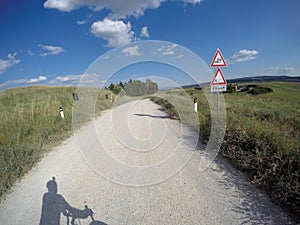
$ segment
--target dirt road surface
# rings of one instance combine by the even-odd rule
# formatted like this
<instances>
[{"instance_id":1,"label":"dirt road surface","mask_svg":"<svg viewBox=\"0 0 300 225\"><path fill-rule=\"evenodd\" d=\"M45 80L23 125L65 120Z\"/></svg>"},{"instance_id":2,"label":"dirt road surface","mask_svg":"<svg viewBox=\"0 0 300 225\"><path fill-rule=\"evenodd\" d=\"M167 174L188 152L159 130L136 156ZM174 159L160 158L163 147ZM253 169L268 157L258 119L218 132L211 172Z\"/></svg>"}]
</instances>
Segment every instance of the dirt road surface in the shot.
<instances>
[{"instance_id":1,"label":"dirt road surface","mask_svg":"<svg viewBox=\"0 0 300 225\"><path fill-rule=\"evenodd\" d=\"M11 192L0 205L0 225L30 225L39 224L42 217L43 224L67 224L67 217L60 212L70 205L79 210L72 214L84 217L86 204L94 213L95 224L128 225L157 224L161 225L236 224L292 224L291 220L283 211L273 204L263 192L258 190L240 173L223 160L217 157L206 170L198 172L199 164L204 149L198 146L195 150L184 137L188 133L179 121L172 120L161 110L159 106L146 99L125 104L106 112L99 118L80 129L71 137L48 154L15 186ZM47 194L43 202L43 196L48 190L45 184L55 176L55 181L49 183L48 188L53 188L53 183L57 185L58 194ZM84 219L75 219L76 224L90 224L93 220L89 217Z\"/></svg>"}]
</instances>

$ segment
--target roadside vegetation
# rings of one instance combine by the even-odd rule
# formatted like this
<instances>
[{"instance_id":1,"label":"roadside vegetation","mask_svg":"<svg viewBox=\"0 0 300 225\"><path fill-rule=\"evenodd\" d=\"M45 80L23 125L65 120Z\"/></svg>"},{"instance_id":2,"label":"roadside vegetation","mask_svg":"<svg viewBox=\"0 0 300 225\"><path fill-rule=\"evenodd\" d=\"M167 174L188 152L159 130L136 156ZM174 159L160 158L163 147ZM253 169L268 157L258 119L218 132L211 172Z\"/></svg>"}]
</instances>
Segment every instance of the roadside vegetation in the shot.
<instances>
[{"instance_id":1,"label":"roadside vegetation","mask_svg":"<svg viewBox=\"0 0 300 225\"><path fill-rule=\"evenodd\" d=\"M83 124L100 115L102 111L109 109L114 105L116 106L125 102L132 101L136 96L151 94L155 93L158 89L157 84L148 79L145 82L132 80L126 83L112 84L108 87L104 89L85 87L66 87L34 86L8 89L0 92L0 119L1 123L0 138L0 197L10 189L14 183L31 169L42 157L52 147L59 144L72 134L73 130L82 127ZM59 108L62 107L64 114L64 118L61 118ZM72 95L77 94L75 98ZM79 101L75 100L77 96Z\"/></svg>"},{"instance_id":2,"label":"roadside vegetation","mask_svg":"<svg viewBox=\"0 0 300 225\"><path fill-rule=\"evenodd\" d=\"M244 91L236 92L235 85L228 86L228 93L224 93L227 110L227 124L225 138L220 150L220 154L241 170L247 173L249 177L249 182L267 191L274 201L292 211L296 215L300 215L300 103L299 99L300 93L300 83L263 83ZM11 89L0 92L0 119L1 123L0 138L0 196L7 192L14 183L31 169L50 148L60 143L72 134L72 109L78 105L73 98L73 93L77 91L75 87L50 87L35 86ZM166 100L162 91L150 99L163 106L173 119L180 119L180 114L175 110L174 105L183 105L182 110L189 119L189 111L185 110L190 107L194 107L192 103L185 103L186 95L191 98L198 98L198 117L200 124L200 138L203 143L207 142L210 135L211 117L208 103L205 96L201 90L193 88L189 88L184 91L172 90L173 99ZM100 90L86 89L98 95L96 104L93 106L94 116L100 115L101 111L111 108L117 98L113 90L120 84L109 86L113 89ZM149 87L144 94L151 94L158 90L154 82L131 82L134 86ZM63 107L65 118L61 118L59 111L59 106ZM78 120L83 123L88 120ZM131 95L136 96L137 91ZM244 85L240 85L240 91ZM79 127L83 124L75 124ZM79 100L81 96L79 92ZM90 118L90 114L86 119Z\"/></svg>"},{"instance_id":3,"label":"roadside vegetation","mask_svg":"<svg viewBox=\"0 0 300 225\"><path fill-rule=\"evenodd\" d=\"M9 190L12 185L36 164L47 150L60 143L72 134L72 108L74 104L73 95L76 91L76 87L67 87L31 86L33 87L15 88L0 92L0 119L1 123L0 138L0 197ZM101 111L111 107L111 103L110 99L106 99L106 94L111 95L107 90L102 90L99 94L96 106L95 113L99 115ZM59 111L59 106L63 106L64 115L64 119L61 118Z\"/></svg>"},{"instance_id":4,"label":"roadside vegetation","mask_svg":"<svg viewBox=\"0 0 300 225\"><path fill-rule=\"evenodd\" d=\"M170 117L172 119L178 119L180 118L179 115L178 111L175 108L169 101L163 98L155 96L151 96L153 97L150 97L150 100L154 102L159 105L163 106L163 107L166 112Z\"/></svg>"},{"instance_id":5,"label":"roadside vegetation","mask_svg":"<svg viewBox=\"0 0 300 225\"><path fill-rule=\"evenodd\" d=\"M227 122L225 138L220 150L220 154L227 159L235 166L248 174L249 182L265 190L271 197L275 203L280 204L289 211L292 211L299 219L300 211L300 103L299 99L300 93L300 83L262 83L251 87L247 90L240 92L235 92L235 88L228 93L224 93L227 111ZM198 97L198 116L200 124L200 138L203 143L207 143L210 133L211 120L209 106L205 96L201 90L189 88L185 90L193 98ZM158 98L152 98L153 101L163 106L171 114L176 115L176 111L169 102ZM231 90L230 85L227 89Z\"/></svg>"}]
</instances>

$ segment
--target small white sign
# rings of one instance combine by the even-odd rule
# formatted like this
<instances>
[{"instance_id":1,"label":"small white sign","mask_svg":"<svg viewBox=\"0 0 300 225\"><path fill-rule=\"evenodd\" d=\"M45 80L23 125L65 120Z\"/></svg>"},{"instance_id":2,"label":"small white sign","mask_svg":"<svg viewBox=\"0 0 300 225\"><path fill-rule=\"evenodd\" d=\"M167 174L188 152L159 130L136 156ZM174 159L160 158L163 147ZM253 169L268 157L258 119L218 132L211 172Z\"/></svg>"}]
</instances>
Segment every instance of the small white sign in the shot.
<instances>
[{"instance_id":1,"label":"small white sign","mask_svg":"<svg viewBox=\"0 0 300 225\"><path fill-rule=\"evenodd\" d=\"M227 85L211 85L211 92L222 92L227 90Z\"/></svg>"}]
</instances>

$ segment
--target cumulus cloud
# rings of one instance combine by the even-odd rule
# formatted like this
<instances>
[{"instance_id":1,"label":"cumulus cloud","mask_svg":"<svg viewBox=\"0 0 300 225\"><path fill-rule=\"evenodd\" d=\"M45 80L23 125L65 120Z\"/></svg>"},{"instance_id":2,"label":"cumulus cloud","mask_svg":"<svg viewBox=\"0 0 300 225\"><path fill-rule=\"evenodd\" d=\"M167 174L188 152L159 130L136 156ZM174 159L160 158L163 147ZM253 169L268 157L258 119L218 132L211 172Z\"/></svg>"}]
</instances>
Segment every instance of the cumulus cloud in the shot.
<instances>
[{"instance_id":1,"label":"cumulus cloud","mask_svg":"<svg viewBox=\"0 0 300 225\"><path fill-rule=\"evenodd\" d=\"M88 0L90 1L84 0L48 0L44 3L44 7L57 9L61 11L68 12L77 9L81 7L86 6L93 10L98 11L105 9L111 10L110 18L123 18L133 15L137 17L143 15L144 11L149 8L153 8L154 9L159 7L161 3L166 0L134 0L126 1L126 4L124 4L124 1L114 0Z\"/></svg>"},{"instance_id":2,"label":"cumulus cloud","mask_svg":"<svg viewBox=\"0 0 300 225\"><path fill-rule=\"evenodd\" d=\"M140 56L141 54L139 47L140 46L135 45L137 46L129 47L128 47L122 50L122 51L125 55L126 56Z\"/></svg>"},{"instance_id":3,"label":"cumulus cloud","mask_svg":"<svg viewBox=\"0 0 300 225\"><path fill-rule=\"evenodd\" d=\"M130 16L136 16L134 17L142 16L147 9L155 9L159 7L164 2L171 2L171 0L133 0L127 1L124 5L124 1L116 0L57 0L48 0L44 3L44 7L57 9L64 12L69 12L76 9L86 6L95 11L100 11L104 9L108 9L111 13L110 18L118 19L123 18ZM176 0L182 2L186 4L197 4L203 2L203 0Z\"/></svg>"},{"instance_id":4,"label":"cumulus cloud","mask_svg":"<svg viewBox=\"0 0 300 225\"><path fill-rule=\"evenodd\" d=\"M231 64L233 64L237 63L251 60L255 59L258 54L259 54L258 51L254 50L250 50L242 49L235 53L234 54L229 60L230 65Z\"/></svg>"},{"instance_id":5,"label":"cumulus cloud","mask_svg":"<svg viewBox=\"0 0 300 225\"><path fill-rule=\"evenodd\" d=\"M12 67L12 66L21 62L21 60L16 59L16 57L17 53L12 53L14 54L8 54L7 59L0 59L0 74L2 74L6 72L8 68Z\"/></svg>"},{"instance_id":6,"label":"cumulus cloud","mask_svg":"<svg viewBox=\"0 0 300 225\"><path fill-rule=\"evenodd\" d=\"M142 37L149 38L150 36L148 31L148 27L144 26L146 27L144 27L141 29L141 33L140 36Z\"/></svg>"},{"instance_id":7,"label":"cumulus cloud","mask_svg":"<svg viewBox=\"0 0 300 225\"><path fill-rule=\"evenodd\" d=\"M35 83L47 80L47 77L45 76L40 76L37 78L33 78L27 81L27 83Z\"/></svg>"},{"instance_id":8,"label":"cumulus cloud","mask_svg":"<svg viewBox=\"0 0 300 225\"><path fill-rule=\"evenodd\" d=\"M97 36L102 38L108 41L108 47L115 47L123 44L127 44L137 39L134 35L134 33L131 29L130 23L123 22L131 16L138 17L142 16L147 9L155 9L160 7L162 3L167 2L174 2L174 0L134 0L126 1L126 2L118 0L47 0L43 3L45 8L50 8L57 9L64 12L69 12L82 7L88 7L94 11L98 11L105 10L110 12L104 20L95 22L93 24L91 27L91 32ZM202 2L204 0L175 0L175 1L179 2L183 2L185 4L197 4ZM149 38L149 33L147 27L143 27L141 31L140 37L144 37ZM81 25L87 22L83 20L81 21L77 21L77 24Z\"/></svg>"},{"instance_id":9,"label":"cumulus cloud","mask_svg":"<svg viewBox=\"0 0 300 225\"><path fill-rule=\"evenodd\" d=\"M120 20L111 20L107 18L106 18L102 21L98 21L93 23L91 27L91 31L95 36L100 37L107 41L108 43L107 47L115 47L121 45L128 44L133 40L134 36L134 32L132 31L131 30L131 26L130 22L126 23Z\"/></svg>"},{"instance_id":10,"label":"cumulus cloud","mask_svg":"<svg viewBox=\"0 0 300 225\"><path fill-rule=\"evenodd\" d=\"M62 47L57 46L45 45L39 44L38 46L42 48L42 49L46 51L47 52L45 52L39 55L43 56L52 55L56 55L61 53L65 51Z\"/></svg>"}]
</instances>

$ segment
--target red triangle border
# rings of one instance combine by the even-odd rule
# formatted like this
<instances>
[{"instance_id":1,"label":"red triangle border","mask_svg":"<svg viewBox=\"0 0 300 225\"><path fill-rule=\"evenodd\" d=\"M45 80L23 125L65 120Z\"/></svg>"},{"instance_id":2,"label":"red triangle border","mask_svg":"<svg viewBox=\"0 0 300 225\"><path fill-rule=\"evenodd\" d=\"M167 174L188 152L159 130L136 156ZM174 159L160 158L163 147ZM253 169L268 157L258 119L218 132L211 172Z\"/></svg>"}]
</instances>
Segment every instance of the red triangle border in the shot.
<instances>
[{"instance_id":1,"label":"red triangle border","mask_svg":"<svg viewBox=\"0 0 300 225\"><path fill-rule=\"evenodd\" d=\"M215 54L211 63L210 67L223 67L221 66L226 67L227 66L226 61L225 61L221 52L219 48L218 48ZM223 60L224 64L218 65L214 65L214 63L218 54L220 54L221 59Z\"/></svg>"},{"instance_id":2,"label":"red triangle border","mask_svg":"<svg viewBox=\"0 0 300 225\"><path fill-rule=\"evenodd\" d=\"M218 68L212 80L211 85L226 85L227 83L226 79L225 79L223 74L220 68ZM214 81L218 74L219 71L220 73L220 74L224 82L217 83L215 82Z\"/></svg>"}]
</instances>

